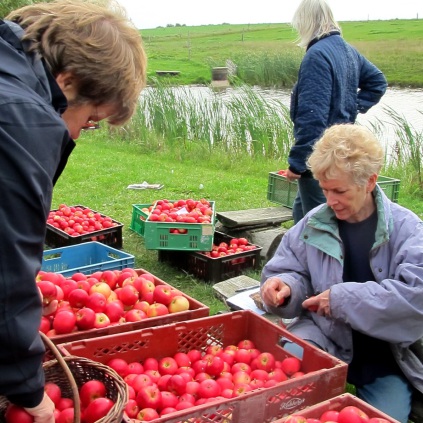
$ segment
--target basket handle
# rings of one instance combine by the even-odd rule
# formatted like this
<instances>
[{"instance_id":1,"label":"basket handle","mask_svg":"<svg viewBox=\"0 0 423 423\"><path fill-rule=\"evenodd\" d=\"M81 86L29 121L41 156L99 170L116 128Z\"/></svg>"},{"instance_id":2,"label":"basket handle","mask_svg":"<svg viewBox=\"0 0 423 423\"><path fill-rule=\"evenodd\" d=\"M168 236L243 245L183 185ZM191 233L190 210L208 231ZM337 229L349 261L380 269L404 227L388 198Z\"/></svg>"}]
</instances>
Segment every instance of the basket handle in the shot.
<instances>
[{"instance_id":1,"label":"basket handle","mask_svg":"<svg viewBox=\"0 0 423 423\"><path fill-rule=\"evenodd\" d=\"M80 410L80 401L78 387L75 381L74 377L60 351L47 335L40 331L40 335L45 345L50 349L54 356L57 361L62 368L66 375L70 383L74 401L74 423L80 423L81 419Z\"/></svg>"}]
</instances>

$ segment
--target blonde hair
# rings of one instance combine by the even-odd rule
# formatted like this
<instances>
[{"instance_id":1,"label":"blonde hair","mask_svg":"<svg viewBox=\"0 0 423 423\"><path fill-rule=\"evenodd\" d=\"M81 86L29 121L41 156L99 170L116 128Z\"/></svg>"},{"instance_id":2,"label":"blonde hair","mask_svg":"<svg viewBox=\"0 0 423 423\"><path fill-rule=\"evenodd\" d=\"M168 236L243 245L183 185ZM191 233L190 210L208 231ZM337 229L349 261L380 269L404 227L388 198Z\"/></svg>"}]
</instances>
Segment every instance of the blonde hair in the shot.
<instances>
[{"instance_id":1,"label":"blonde hair","mask_svg":"<svg viewBox=\"0 0 423 423\"><path fill-rule=\"evenodd\" d=\"M63 72L69 72L75 77L79 95L76 103L91 102L96 105L111 104L116 108L116 113L107 120L112 124L122 124L132 116L138 103L139 94L146 84L146 70L147 62L140 33L128 19L123 8L113 1L97 0L56 0L50 3L39 3L23 7L9 14L7 18L19 24L26 31L23 39L29 41L29 50L37 53L43 58L54 77Z\"/></svg>"},{"instance_id":2,"label":"blonde hair","mask_svg":"<svg viewBox=\"0 0 423 423\"><path fill-rule=\"evenodd\" d=\"M320 38L334 30L341 32L341 28L335 20L331 8L325 0L303 0L300 4L293 16L292 23L293 28L298 32L298 37L297 42L300 47L307 47L310 42L315 38Z\"/></svg>"},{"instance_id":3,"label":"blonde hair","mask_svg":"<svg viewBox=\"0 0 423 423\"><path fill-rule=\"evenodd\" d=\"M374 174L379 174L384 162L384 151L380 143L370 130L362 126L351 124L339 124L326 129L322 137L315 143L313 152L308 159L307 164L313 175L317 180L326 179L333 179L344 173L349 174L356 185L362 186L366 184L370 176Z\"/></svg>"}]
</instances>

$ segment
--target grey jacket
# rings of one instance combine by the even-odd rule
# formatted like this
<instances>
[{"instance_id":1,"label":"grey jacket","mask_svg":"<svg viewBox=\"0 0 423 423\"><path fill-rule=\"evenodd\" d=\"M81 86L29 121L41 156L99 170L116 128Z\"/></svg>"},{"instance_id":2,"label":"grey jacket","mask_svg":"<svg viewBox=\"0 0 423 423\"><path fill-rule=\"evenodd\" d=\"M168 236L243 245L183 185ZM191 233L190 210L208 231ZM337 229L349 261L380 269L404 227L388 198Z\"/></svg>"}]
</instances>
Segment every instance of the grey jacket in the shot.
<instances>
[{"instance_id":1,"label":"grey jacket","mask_svg":"<svg viewBox=\"0 0 423 423\"><path fill-rule=\"evenodd\" d=\"M269 307L269 311L286 318L298 317L287 328L300 338L314 341L329 353L348 363L352 360L352 328L390 343L396 360L407 378L419 391L423 392L423 364L409 347L423 336L423 222L414 213L389 200L378 186L374 190L378 216L376 239L369 256L370 265L373 270L374 280L363 283L343 282L343 245L338 232L337 221L331 209L324 204L315 208L285 234L273 258L265 265L262 275L262 283L271 276L279 276L291 289L291 296L288 302L277 308ZM331 317L323 317L303 309L301 305L306 297L330 289Z\"/></svg>"}]
</instances>

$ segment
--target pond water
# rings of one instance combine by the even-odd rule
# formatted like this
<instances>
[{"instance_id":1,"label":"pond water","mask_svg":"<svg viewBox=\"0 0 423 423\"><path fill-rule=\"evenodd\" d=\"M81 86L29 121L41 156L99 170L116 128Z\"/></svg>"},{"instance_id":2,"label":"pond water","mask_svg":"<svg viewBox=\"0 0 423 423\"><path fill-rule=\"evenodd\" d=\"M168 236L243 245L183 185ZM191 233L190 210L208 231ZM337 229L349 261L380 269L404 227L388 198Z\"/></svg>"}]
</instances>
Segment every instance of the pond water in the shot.
<instances>
[{"instance_id":1,"label":"pond water","mask_svg":"<svg viewBox=\"0 0 423 423\"><path fill-rule=\"evenodd\" d=\"M389 88L380 102L366 113L358 115L357 122L373 130L386 148L388 157L396 157L392 153L397 142L402 140L395 132L397 129L402 137L404 133L403 123L409 126L414 139L423 140L423 89ZM217 89L206 86L182 86L171 88L174 96L170 101L174 102L176 98L193 100L199 105L198 110L207 113L207 109L201 108L200 105L206 105L218 99L223 105L219 113L225 113L225 105L235 99L244 98L245 92L242 88L236 88L230 87ZM264 89L260 87L252 87L253 92L266 101L268 106L275 109L277 114L282 114L283 105L289 108L290 98L290 89ZM150 86L146 91L155 90Z\"/></svg>"}]
</instances>

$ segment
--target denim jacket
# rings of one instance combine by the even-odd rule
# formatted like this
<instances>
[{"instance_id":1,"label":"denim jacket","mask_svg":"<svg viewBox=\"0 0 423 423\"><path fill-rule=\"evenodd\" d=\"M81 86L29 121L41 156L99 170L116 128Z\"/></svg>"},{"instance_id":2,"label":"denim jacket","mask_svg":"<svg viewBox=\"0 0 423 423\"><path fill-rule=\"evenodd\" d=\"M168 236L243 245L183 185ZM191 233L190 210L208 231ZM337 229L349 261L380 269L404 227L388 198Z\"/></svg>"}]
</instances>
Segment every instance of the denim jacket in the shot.
<instances>
[{"instance_id":1,"label":"denim jacket","mask_svg":"<svg viewBox=\"0 0 423 423\"><path fill-rule=\"evenodd\" d=\"M386 91L387 82L382 72L343 39L337 31L334 31L322 38L313 40L308 47L299 69L298 81L294 87L291 97L290 115L294 126L294 133L295 143L290 152L288 160L290 169L295 173L300 174L306 172L306 160L312 150L313 145L321 136L326 128L338 123L354 123L358 113L365 113L373 106L377 104Z\"/></svg>"}]
</instances>

